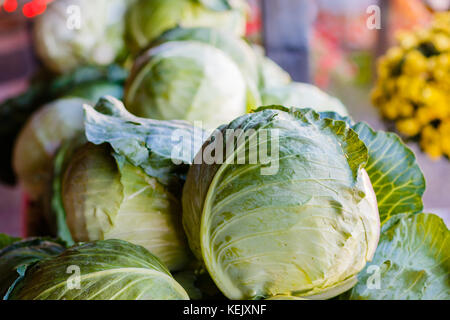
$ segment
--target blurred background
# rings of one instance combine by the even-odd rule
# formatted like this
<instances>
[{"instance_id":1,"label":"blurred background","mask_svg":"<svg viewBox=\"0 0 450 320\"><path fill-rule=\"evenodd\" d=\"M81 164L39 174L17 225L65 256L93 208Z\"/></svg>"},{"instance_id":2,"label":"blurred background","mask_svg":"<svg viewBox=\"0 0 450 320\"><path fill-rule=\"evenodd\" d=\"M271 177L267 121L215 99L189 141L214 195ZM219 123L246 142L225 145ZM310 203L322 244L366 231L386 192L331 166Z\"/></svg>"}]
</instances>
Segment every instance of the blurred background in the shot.
<instances>
[{"instance_id":1,"label":"blurred background","mask_svg":"<svg viewBox=\"0 0 450 320\"><path fill-rule=\"evenodd\" d=\"M338 98L347 106L352 117L357 121L367 121L374 129L393 130L392 123L382 119L377 108L372 104L371 95L377 76L376 62L395 42L394 34L402 30L414 30L429 25L434 12L450 10L450 0L247 0L251 8L247 25L247 37L250 41L264 46L268 55L290 73L294 80L312 83ZM34 1L0 1L0 103L26 90L32 76L41 66L35 54L31 39L31 30L35 15L42 13L35 7L26 5ZM409 141L409 145L414 151L427 180L427 188L424 198L426 212L432 212L441 215L448 225L450 221L450 164L448 158L432 156L423 152L416 141ZM0 185L0 231L18 236L24 234L24 201L20 187ZM374 12L370 10L374 4L380 9L380 29L370 23Z\"/></svg>"}]
</instances>

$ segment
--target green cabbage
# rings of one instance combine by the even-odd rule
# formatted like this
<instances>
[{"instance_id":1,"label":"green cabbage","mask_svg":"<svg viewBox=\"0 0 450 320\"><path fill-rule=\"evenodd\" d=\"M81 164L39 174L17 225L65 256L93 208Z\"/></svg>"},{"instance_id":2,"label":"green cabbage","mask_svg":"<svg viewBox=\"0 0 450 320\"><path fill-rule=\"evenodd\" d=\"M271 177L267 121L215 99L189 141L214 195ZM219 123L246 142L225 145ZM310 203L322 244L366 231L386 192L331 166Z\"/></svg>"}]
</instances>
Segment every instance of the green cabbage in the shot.
<instances>
[{"instance_id":1,"label":"green cabbage","mask_svg":"<svg viewBox=\"0 0 450 320\"><path fill-rule=\"evenodd\" d=\"M229 154L223 149L226 160L218 164L192 164L183 192L183 223L191 248L198 259L202 260L219 289L230 299L244 299L267 298L279 295L288 295L318 299L333 297L351 288L356 282L356 275L372 257L377 245L379 232L379 218L375 194L368 176L364 168L368 159L368 150L355 132L343 121L320 118L319 114L307 109L290 111L286 108L273 108L267 107L239 118L217 131L205 144L200 155L213 149L216 155L222 151L220 132L225 133L231 128L241 137L250 132L248 144L245 139L229 140L225 137L224 145L235 145L234 152ZM256 163L236 164L231 160L242 151L249 154L266 143L268 139L270 145L278 144L279 152L266 164L262 161ZM255 139L266 130L278 135L270 138ZM263 173L263 169L273 169L277 164L276 171Z\"/></svg>"},{"instance_id":2,"label":"green cabbage","mask_svg":"<svg viewBox=\"0 0 450 320\"><path fill-rule=\"evenodd\" d=\"M121 157L115 157L111 154L111 150L106 145L98 146L88 144L75 152L65 173L62 185L62 202L66 213L68 226L75 241L90 241L108 239L122 239L144 247L161 259L170 270L178 270L185 266L188 261L189 253L181 225L181 205L176 196L154 178L150 177L140 168L132 165Z\"/></svg>"},{"instance_id":3,"label":"green cabbage","mask_svg":"<svg viewBox=\"0 0 450 320\"><path fill-rule=\"evenodd\" d=\"M167 269L157 258L142 247L119 240L107 240L84 244L70 248L61 254L53 258L41 261L27 268L21 281L19 281L8 296L10 300L168 300L189 300L187 293L173 278ZM78 268L79 274L76 273Z\"/></svg>"},{"instance_id":4,"label":"green cabbage","mask_svg":"<svg viewBox=\"0 0 450 320\"><path fill-rule=\"evenodd\" d=\"M194 154L194 145L200 148L204 138L204 132L182 121L160 121L135 117L126 111L122 103L111 97L101 98L95 108L85 105L85 136L90 143L76 150L70 158L68 165L59 165L64 171L61 188L56 184L55 193L62 195L54 201L59 221L64 221L66 215L71 237L76 241L88 241L108 239L120 239L144 246L163 261L172 270L180 270L189 263L190 254L181 225L181 206L179 198L188 166L192 161ZM174 148L178 146L178 142L171 139L175 133L189 136L193 140L187 139L178 154L173 154ZM63 224L60 233L65 238L70 238Z\"/></svg>"},{"instance_id":5,"label":"green cabbage","mask_svg":"<svg viewBox=\"0 0 450 320\"><path fill-rule=\"evenodd\" d=\"M202 121L205 128L214 129L220 125L230 121L246 112L246 84L244 76L232 59L224 52L210 45L194 41L172 41L153 48L140 57L128 82L125 94L125 104L128 110L137 116L163 120L171 120L178 119L190 121Z\"/></svg>"},{"instance_id":6,"label":"green cabbage","mask_svg":"<svg viewBox=\"0 0 450 320\"><path fill-rule=\"evenodd\" d=\"M155 39L168 30L178 26L185 27L211 27L216 28L242 36L245 34L247 6L244 0L210 0L206 1L188 0L139 0L132 5L127 16L127 34L128 46L132 48L137 52L145 48Z\"/></svg>"},{"instance_id":7,"label":"green cabbage","mask_svg":"<svg viewBox=\"0 0 450 320\"><path fill-rule=\"evenodd\" d=\"M80 66L87 65L108 65L117 60L125 51L125 16L130 0L59 0L51 3L45 12L37 17L34 26L34 43L39 56L47 67L55 72L62 73L73 70Z\"/></svg>"},{"instance_id":8,"label":"green cabbage","mask_svg":"<svg viewBox=\"0 0 450 320\"><path fill-rule=\"evenodd\" d=\"M247 107L250 111L261 104L261 98L258 89L259 78L258 57L249 45L242 39L237 37L232 34L213 28L199 28L175 28L166 32L152 43L152 47L171 41L197 41L211 45L221 50L229 56L237 65L243 74L247 84Z\"/></svg>"}]
</instances>

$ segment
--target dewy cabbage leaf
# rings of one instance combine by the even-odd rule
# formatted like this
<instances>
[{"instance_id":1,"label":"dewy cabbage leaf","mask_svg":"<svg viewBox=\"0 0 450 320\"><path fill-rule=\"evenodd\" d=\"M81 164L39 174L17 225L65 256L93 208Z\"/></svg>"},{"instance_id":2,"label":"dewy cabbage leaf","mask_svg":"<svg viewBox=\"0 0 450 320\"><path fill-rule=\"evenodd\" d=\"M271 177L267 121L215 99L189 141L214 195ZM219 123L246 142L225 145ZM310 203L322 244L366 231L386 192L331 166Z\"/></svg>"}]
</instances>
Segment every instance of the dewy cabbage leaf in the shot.
<instances>
[{"instance_id":1,"label":"dewy cabbage leaf","mask_svg":"<svg viewBox=\"0 0 450 320\"><path fill-rule=\"evenodd\" d=\"M103 97L94 108L85 104L85 129L87 140L95 144L108 143L116 153L124 157L132 164L143 169L149 176L157 178L160 183L169 186L171 181L183 178L196 153L201 147L207 135L201 128L197 128L185 121L162 121L137 117L129 113L120 101L112 97Z\"/></svg>"},{"instance_id":2,"label":"dewy cabbage leaf","mask_svg":"<svg viewBox=\"0 0 450 320\"><path fill-rule=\"evenodd\" d=\"M24 268L36 262L59 254L65 250L64 246L58 243L48 239L31 238L15 242L0 250L0 299L2 299L21 276Z\"/></svg>"},{"instance_id":3,"label":"dewy cabbage leaf","mask_svg":"<svg viewBox=\"0 0 450 320\"><path fill-rule=\"evenodd\" d=\"M212 135L196 158L214 150L216 156L222 154L218 159L223 161L195 163L191 166L183 193L183 223L191 248L197 257L204 262L212 278L222 292L230 299L248 299L267 298L279 295L288 295L318 299L333 297L351 288L356 283L356 275L372 257L377 245L379 233L379 218L375 195L364 167L368 159L367 148L346 122L320 118L319 114L309 109L289 109L281 107L264 107L251 114L240 117ZM251 154L259 151L259 161L238 164L233 160L241 154ZM271 153L270 159L261 159L261 151L266 144ZM229 153L225 146L235 146ZM226 134L232 128L235 135Z\"/></svg>"},{"instance_id":4,"label":"dewy cabbage leaf","mask_svg":"<svg viewBox=\"0 0 450 320\"><path fill-rule=\"evenodd\" d=\"M287 85L271 87L263 91L262 96L263 105L281 105L300 108L310 108L318 112L330 111L335 112L343 116L347 116L348 112L345 106L336 98L329 95L318 88L310 84L293 82Z\"/></svg>"},{"instance_id":5,"label":"dewy cabbage leaf","mask_svg":"<svg viewBox=\"0 0 450 320\"><path fill-rule=\"evenodd\" d=\"M127 16L127 36L128 46L132 48L135 53L147 47L154 40L166 31L178 26L185 27L210 27L240 36L245 34L247 6L246 2L242 0L168 0L162 1L158 0L139 0L132 5Z\"/></svg>"},{"instance_id":6,"label":"dewy cabbage leaf","mask_svg":"<svg viewBox=\"0 0 450 320\"><path fill-rule=\"evenodd\" d=\"M366 169L377 197L379 211L381 224L383 224L395 215L405 213L418 213L422 212L423 206L422 196L425 190L425 178L417 162L414 154L401 140L395 133L376 131L370 128L367 124L362 122L354 124L350 118L341 116L336 113L330 112L321 113L321 117L342 120L347 122L358 133L359 137L367 145L369 158Z\"/></svg>"},{"instance_id":7,"label":"dewy cabbage leaf","mask_svg":"<svg viewBox=\"0 0 450 320\"><path fill-rule=\"evenodd\" d=\"M152 47L171 41L197 41L211 45L225 52L238 66L245 78L247 85L247 107L250 111L261 104L261 100L258 88L259 78L258 57L250 46L244 40L229 33L213 28L175 28L166 32L152 43Z\"/></svg>"},{"instance_id":8,"label":"dewy cabbage leaf","mask_svg":"<svg viewBox=\"0 0 450 320\"><path fill-rule=\"evenodd\" d=\"M171 41L150 49L138 59L127 83L125 95L125 107L136 116L162 120L186 120L191 122L202 121L204 127L212 130L223 124L228 122L241 115L245 114L247 110L247 87L245 78L238 66L229 55L211 45L197 41Z\"/></svg>"},{"instance_id":9,"label":"dewy cabbage leaf","mask_svg":"<svg viewBox=\"0 0 450 320\"><path fill-rule=\"evenodd\" d=\"M87 65L97 65L101 66L108 65L125 55L125 16L130 0L59 0L51 3L45 12L36 18L33 31L36 50L39 56L46 66L54 72L63 73L73 70L80 66Z\"/></svg>"},{"instance_id":10,"label":"dewy cabbage leaf","mask_svg":"<svg viewBox=\"0 0 450 320\"><path fill-rule=\"evenodd\" d=\"M185 300L189 299L187 293L173 278L167 269L157 258L142 247L119 240L108 240L84 244L71 248L56 257L39 262L29 267L26 271L24 277L11 292L8 298L12 300Z\"/></svg>"},{"instance_id":11,"label":"dewy cabbage leaf","mask_svg":"<svg viewBox=\"0 0 450 320\"><path fill-rule=\"evenodd\" d=\"M450 233L442 219L435 215L421 213L414 215L399 215L391 219L383 226L379 243L374 258L358 276L358 284L347 293L342 295L343 299L399 300L450 300L450 261L449 257L450 251Z\"/></svg>"}]
</instances>

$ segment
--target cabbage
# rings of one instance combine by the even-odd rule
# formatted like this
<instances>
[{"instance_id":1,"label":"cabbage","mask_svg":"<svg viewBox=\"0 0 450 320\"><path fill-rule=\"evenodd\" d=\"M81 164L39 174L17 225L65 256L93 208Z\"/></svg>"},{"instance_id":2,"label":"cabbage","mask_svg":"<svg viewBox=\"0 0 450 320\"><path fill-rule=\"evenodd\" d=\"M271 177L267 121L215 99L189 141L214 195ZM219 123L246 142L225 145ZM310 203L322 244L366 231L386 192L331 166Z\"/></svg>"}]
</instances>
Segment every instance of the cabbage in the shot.
<instances>
[{"instance_id":1,"label":"cabbage","mask_svg":"<svg viewBox=\"0 0 450 320\"><path fill-rule=\"evenodd\" d=\"M172 270L180 270L189 263L190 254L181 225L181 204L179 199L188 164L192 161L194 153L192 148L197 145L200 149L204 136L203 131L181 121L160 121L135 117L126 111L122 103L110 96L101 99L95 108L85 105L85 136L90 143L79 148L70 157L70 161L64 170L60 191L61 197L55 199L59 221L63 221L66 215L71 237L76 241L90 241L108 239L121 239L143 246L157 256ZM171 140L176 132L193 138L184 142L179 155L171 154L179 142ZM59 233L68 238L63 225Z\"/></svg>"},{"instance_id":2,"label":"cabbage","mask_svg":"<svg viewBox=\"0 0 450 320\"><path fill-rule=\"evenodd\" d=\"M127 34L128 46L132 48L137 52L146 47L155 39L168 30L178 26L185 27L210 27L217 28L241 36L245 35L247 6L244 0L211 0L207 1L185 0L139 0L132 5L127 16Z\"/></svg>"},{"instance_id":3,"label":"cabbage","mask_svg":"<svg viewBox=\"0 0 450 320\"><path fill-rule=\"evenodd\" d=\"M8 296L10 300L168 300L185 300L190 299L182 287L175 281L167 269L157 258L142 247L119 240L107 240L84 244L70 248L61 254L53 258L43 260L27 268L21 281L19 281Z\"/></svg>"},{"instance_id":4,"label":"cabbage","mask_svg":"<svg viewBox=\"0 0 450 320\"><path fill-rule=\"evenodd\" d=\"M210 28L199 28L175 28L166 32L160 37L152 43L152 47L171 41L197 41L211 45L221 50L229 56L237 65L241 71L246 81L247 87L247 107L250 111L261 104L261 98L258 90L259 74L258 57L249 45L244 40L237 37L232 34L216 29Z\"/></svg>"},{"instance_id":5,"label":"cabbage","mask_svg":"<svg viewBox=\"0 0 450 320\"><path fill-rule=\"evenodd\" d=\"M102 66L110 64L118 59L124 53L125 47L124 39L125 29L124 19L130 0L58 0L51 3L45 12L37 17L34 26L34 43L39 56L46 66L54 72L62 73L73 70L82 65L98 65Z\"/></svg>"},{"instance_id":6,"label":"cabbage","mask_svg":"<svg viewBox=\"0 0 450 320\"><path fill-rule=\"evenodd\" d=\"M336 98L330 96L316 87L310 84L293 82L289 84L281 86L271 87L268 88L262 92L262 100L264 105L277 105L292 106L302 108L311 108L318 112L331 111L335 112L343 116L347 116L348 112L345 106Z\"/></svg>"},{"instance_id":7,"label":"cabbage","mask_svg":"<svg viewBox=\"0 0 450 320\"><path fill-rule=\"evenodd\" d=\"M234 152L229 154L223 149L226 160L209 164L205 161L191 166L183 192L183 223L191 248L196 256L204 263L214 281L224 295L231 299L244 299L267 298L279 295L288 295L313 298L330 298L351 288L356 282L356 276L372 258L377 245L380 228L376 197L369 178L364 168L368 160L368 151L365 145L345 121L321 119L319 114L307 109L290 111L281 107L275 109L268 107L235 120L215 133L204 145L198 156L214 150L216 157L222 150L220 132L224 133L224 146L235 145ZM231 160L245 150L247 154L261 147L268 140L271 146L279 144L279 154L272 154L271 163L237 164ZM241 138L249 132L248 145L245 139L227 140L225 133L232 128ZM276 136L254 139L265 130ZM272 173L262 169L274 169Z\"/></svg>"},{"instance_id":8,"label":"cabbage","mask_svg":"<svg viewBox=\"0 0 450 320\"><path fill-rule=\"evenodd\" d=\"M181 205L176 196L154 178L147 176L141 168L132 165L122 158L112 156L109 147L89 144L76 151L65 173L62 185L62 202L66 213L68 226L75 241L89 241L109 239L121 239L143 246L163 261L170 270L178 270L185 266L188 261L189 253L181 225Z\"/></svg>"},{"instance_id":9,"label":"cabbage","mask_svg":"<svg viewBox=\"0 0 450 320\"><path fill-rule=\"evenodd\" d=\"M58 149L65 140L71 139L83 132L83 105L89 101L78 98L64 98L55 101L44 106L32 115L19 135L16 141L13 153L13 167L20 182L23 187L32 200L38 200L43 196L49 183L50 183L52 174L52 161L54 156Z\"/></svg>"},{"instance_id":10,"label":"cabbage","mask_svg":"<svg viewBox=\"0 0 450 320\"><path fill-rule=\"evenodd\" d=\"M165 43L150 50L138 59L127 85L125 96L125 104L128 110L137 116L163 120L170 120L179 119L191 122L202 121L205 128L212 129L230 121L246 112L246 85L244 76L232 59L224 52L210 45L194 41L174 41Z\"/></svg>"}]
</instances>

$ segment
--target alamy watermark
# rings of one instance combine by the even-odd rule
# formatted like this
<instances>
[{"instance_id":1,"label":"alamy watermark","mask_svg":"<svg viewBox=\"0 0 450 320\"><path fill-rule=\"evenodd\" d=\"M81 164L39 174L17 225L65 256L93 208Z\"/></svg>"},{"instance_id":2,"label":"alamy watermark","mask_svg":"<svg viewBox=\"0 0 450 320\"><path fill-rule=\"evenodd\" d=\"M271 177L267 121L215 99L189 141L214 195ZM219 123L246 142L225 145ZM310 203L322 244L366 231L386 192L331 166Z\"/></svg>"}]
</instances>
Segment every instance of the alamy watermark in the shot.
<instances>
[{"instance_id":1,"label":"alamy watermark","mask_svg":"<svg viewBox=\"0 0 450 320\"><path fill-rule=\"evenodd\" d=\"M206 165L221 164L256 165L260 166L260 171L261 175L274 175L278 173L280 156L280 135L278 129L233 129L217 130L216 128L204 146L196 146L193 138L190 133L183 130L175 130L172 135L171 140L174 144L171 155L172 161L176 166L182 163L179 159L191 158L193 164L208 164ZM195 122L194 127L199 128L199 122ZM193 150L195 150L195 154L191 155Z\"/></svg>"}]
</instances>

